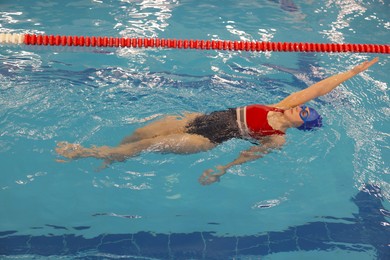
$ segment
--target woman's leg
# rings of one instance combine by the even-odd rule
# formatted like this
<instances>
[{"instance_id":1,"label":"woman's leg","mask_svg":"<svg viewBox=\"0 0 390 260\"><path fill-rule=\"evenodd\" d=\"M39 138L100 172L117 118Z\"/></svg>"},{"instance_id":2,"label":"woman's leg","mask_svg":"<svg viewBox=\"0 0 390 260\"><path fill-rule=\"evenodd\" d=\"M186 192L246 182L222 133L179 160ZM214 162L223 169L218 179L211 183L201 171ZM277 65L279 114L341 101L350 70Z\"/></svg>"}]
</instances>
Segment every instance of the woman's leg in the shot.
<instances>
[{"instance_id":1,"label":"woman's leg","mask_svg":"<svg viewBox=\"0 0 390 260\"><path fill-rule=\"evenodd\" d=\"M145 139L135 142L123 144L116 147L110 147L106 146L87 148L77 144L70 144L65 142L59 143L56 152L61 155L67 158L72 159L92 157L109 161L122 161L129 157L135 156L144 151L148 151L166 153L189 154L208 150L214 148L215 144L211 143L209 139L198 135L184 133L182 134L175 134L164 136L159 136L152 138Z\"/></svg>"},{"instance_id":2,"label":"woman's leg","mask_svg":"<svg viewBox=\"0 0 390 260\"><path fill-rule=\"evenodd\" d=\"M188 123L188 122L192 120L201 114L195 113L189 113L183 116L167 116L157 121L151 123L143 127L136 129L132 135L126 137L122 140L120 144L125 144L135 142L144 139L154 138L158 136L161 136L174 134L185 133L185 127Z\"/></svg>"}]
</instances>

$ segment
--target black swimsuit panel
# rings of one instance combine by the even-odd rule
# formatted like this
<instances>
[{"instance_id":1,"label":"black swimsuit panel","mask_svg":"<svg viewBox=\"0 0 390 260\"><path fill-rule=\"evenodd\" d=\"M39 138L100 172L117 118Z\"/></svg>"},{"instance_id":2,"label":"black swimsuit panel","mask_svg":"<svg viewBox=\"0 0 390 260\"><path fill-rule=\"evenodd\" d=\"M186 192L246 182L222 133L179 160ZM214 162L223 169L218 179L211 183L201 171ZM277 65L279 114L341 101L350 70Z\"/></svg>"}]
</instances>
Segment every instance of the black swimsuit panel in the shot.
<instances>
[{"instance_id":1,"label":"black swimsuit panel","mask_svg":"<svg viewBox=\"0 0 390 260\"><path fill-rule=\"evenodd\" d=\"M241 138L240 131L237 122L236 109L230 109L222 111L216 111L209 114L202 115L197 117L193 120L187 125L187 133L193 134L197 134L209 139L213 143L218 144L233 138Z\"/></svg>"}]
</instances>

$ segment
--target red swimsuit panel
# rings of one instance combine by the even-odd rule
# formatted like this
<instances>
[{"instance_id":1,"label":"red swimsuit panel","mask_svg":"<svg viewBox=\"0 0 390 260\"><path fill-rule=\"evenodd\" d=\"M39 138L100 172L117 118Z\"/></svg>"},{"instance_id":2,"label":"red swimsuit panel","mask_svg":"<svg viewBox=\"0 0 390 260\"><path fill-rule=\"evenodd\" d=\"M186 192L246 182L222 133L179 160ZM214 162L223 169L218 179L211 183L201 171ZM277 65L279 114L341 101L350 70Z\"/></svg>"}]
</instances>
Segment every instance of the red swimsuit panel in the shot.
<instances>
[{"instance_id":1,"label":"red swimsuit panel","mask_svg":"<svg viewBox=\"0 0 390 260\"><path fill-rule=\"evenodd\" d=\"M270 111L275 112L283 113L285 111L278 108L270 107L263 105L255 104L244 107L237 108L237 119L240 129L244 135L248 135L251 137L256 139L263 136L276 135L274 134L280 135L284 135L285 133L279 130L275 130L269 125L267 117Z\"/></svg>"}]
</instances>

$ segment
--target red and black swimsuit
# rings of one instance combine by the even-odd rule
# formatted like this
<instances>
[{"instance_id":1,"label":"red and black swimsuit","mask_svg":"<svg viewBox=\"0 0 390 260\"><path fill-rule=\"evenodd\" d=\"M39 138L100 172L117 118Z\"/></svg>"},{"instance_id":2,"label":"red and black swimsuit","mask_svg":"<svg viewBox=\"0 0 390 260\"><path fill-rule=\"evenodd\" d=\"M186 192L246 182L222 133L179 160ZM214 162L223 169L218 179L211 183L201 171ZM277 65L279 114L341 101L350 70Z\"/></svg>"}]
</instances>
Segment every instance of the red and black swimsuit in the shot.
<instances>
[{"instance_id":1,"label":"red and black swimsuit","mask_svg":"<svg viewBox=\"0 0 390 260\"><path fill-rule=\"evenodd\" d=\"M187 133L200 135L209 139L213 143L218 144L233 138L249 139L248 138L258 139L263 136L267 136L276 134L279 135L284 135L283 131L275 130L268 124L267 116L269 111L283 113L283 110L262 105L249 105L249 106L234 108L226 110L213 112L209 114L200 115L186 125L186 131Z\"/></svg>"},{"instance_id":2,"label":"red and black swimsuit","mask_svg":"<svg viewBox=\"0 0 390 260\"><path fill-rule=\"evenodd\" d=\"M285 133L279 130L275 130L269 125L267 117L269 112L271 111L273 112L284 113L284 110L278 108L270 107L264 105L254 104L256 105L251 105L243 107L238 107L236 110L237 121L240 131L241 135L244 137L250 137L256 139L263 136L275 135L284 135Z\"/></svg>"}]
</instances>

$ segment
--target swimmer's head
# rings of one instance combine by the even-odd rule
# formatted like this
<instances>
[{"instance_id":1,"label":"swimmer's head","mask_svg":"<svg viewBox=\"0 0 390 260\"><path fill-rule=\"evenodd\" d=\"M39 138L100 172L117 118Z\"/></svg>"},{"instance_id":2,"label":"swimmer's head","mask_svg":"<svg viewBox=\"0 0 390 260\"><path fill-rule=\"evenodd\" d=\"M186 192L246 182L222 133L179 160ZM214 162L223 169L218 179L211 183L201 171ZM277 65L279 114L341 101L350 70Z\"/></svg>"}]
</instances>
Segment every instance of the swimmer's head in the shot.
<instances>
[{"instance_id":1,"label":"swimmer's head","mask_svg":"<svg viewBox=\"0 0 390 260\"><path fill-rule=\"evenodd\" d=\"M308 107L304 105L301 105L301 110L299 114L301 119L303 120L303 124L301 126L297 127L297 129L306 131L313 130L317 127L321 127L322 125L322 118L316 110L312 108Z\"/></svg>"}]
</instances>

